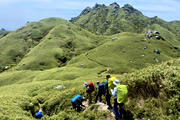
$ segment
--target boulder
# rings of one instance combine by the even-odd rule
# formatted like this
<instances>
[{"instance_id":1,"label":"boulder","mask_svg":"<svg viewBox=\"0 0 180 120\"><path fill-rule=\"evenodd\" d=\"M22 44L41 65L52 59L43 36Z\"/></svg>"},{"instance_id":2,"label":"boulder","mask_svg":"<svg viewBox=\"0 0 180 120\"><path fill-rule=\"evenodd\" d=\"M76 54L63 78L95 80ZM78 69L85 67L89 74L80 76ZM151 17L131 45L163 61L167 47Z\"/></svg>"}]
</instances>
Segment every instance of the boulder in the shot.
<instances>
[{"instance_id":1,"label":"boulder","mask_svg":"<svg viewBox=\"0 0 180 120\"><path fill-rule=\"evenodd\" d=\"M157 31L154 31L154 34L161 34Z\"/></svg>"},{"instance_id":2,"label":"boulder","mask_svg":"<svg viewBox=\"0 0 180 120\"><path fill-rule=\"evenodd\" d=\"M147 49L147 46L146 46L142 49Z\"/></svg>"},{"instance_id":3,"label":"boulder","mask_svg":"<svg viewBox=\"0 0 180 120\"><path fill-rule=\"evenodd\" d=\"M160 54L160 51L156 49L157 50L154 50L155 53Z\"/></svg>"},{"instance_id":4,"label":"boulder","mask_svg":"<svg viewBox=\"0 0 180 120\"><path fill-rule=\"evenodd\" d=\"M156 39L160 40L162 38L160 36L156 36Z\"/></svg>"},{"instance_id":5,"label":"boulder","mask_svg":"<svg viewBox=\"0 0 180 120\"><path fill-rule=\"evenodd\" d=\"M61 89L59 88L65 88L65 86L63 85L59 85L53 88Z\"/></svg>"}]
</instances>

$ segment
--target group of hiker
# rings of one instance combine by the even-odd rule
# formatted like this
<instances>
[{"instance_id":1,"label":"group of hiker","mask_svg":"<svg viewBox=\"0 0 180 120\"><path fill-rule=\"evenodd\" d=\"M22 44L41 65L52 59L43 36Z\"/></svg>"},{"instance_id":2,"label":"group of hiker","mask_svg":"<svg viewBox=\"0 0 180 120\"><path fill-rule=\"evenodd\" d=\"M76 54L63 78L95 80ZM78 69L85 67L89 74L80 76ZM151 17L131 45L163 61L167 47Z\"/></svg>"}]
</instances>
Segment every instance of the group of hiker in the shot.
<instances>
[{"instance_id":1,"label":"group of hiker","mask_svg":"<svg viewBox=\"0 0 180 120\"><path fill-rule=\"evenodd\" d=\"M99 97L99 102L103 101L102 100L102 95L105 95L107 106L108 104L108 109L114 109L115 117L118 120L122 118L125 112L123 108L124 103L128 101L128 93L127 86L125 85L120 85L120 81L114 77L109 76L111 75L106 75L106 80L104 84L99 82L98 80L96 83L97 84L96 91L96 95L95 102L96 104ZM71 100L72 106L72 108L76 110L78 112L82 111L82 107L86 108L86 106L81 103L86 99L79 94L78 94ZM85 88L86 86L86 91L88 98L88 104L92 104L92 94L95 90L95 88L93 82L88 82L90 83L84 83ZM42 111L40 108L40 111L35 114L35 118L37 119L41 119L44 115L43 113L42 115ZM111 101L111 96L114 96L114 105L112 108ZM119 106L119 111L118 109Z\"/></svg>"},{"instance_id":2,"label":"group of hiker","mask_svg":"<svg viewBox=\"0 0 180 120\"><path fill-rule=\"evenodd\" d=\"M100 102L102 101L102 95L105 95L106 99L106 102L108 106L108 109L112 109L113 107L116 119L122 118L122 116L125 112L123 108L124 103L128 101L128 93L127 86L125 85L120 85L120 81L114 77L109 76L111 75L106 75L106 80L104 84L103 84L98 81L95 83L97 83L96 92L97 90L96 94L95 103L97 103L98 97ZM81 107L81 106L85 107L82 103L85 99L78 94L78 95L74 97L71 101L73 107L76 111L80 112L82 108ZM95 90L95 88L92 81L88 83L84 83L84 85L86 88L86 92L88 96L88 104L91 104L92 102L92 94ZM112 108L111 101L111 96L114 96L114 105ZM118 107L119 105L119 109L118 111Z\"/></svg>"}]
</instances>

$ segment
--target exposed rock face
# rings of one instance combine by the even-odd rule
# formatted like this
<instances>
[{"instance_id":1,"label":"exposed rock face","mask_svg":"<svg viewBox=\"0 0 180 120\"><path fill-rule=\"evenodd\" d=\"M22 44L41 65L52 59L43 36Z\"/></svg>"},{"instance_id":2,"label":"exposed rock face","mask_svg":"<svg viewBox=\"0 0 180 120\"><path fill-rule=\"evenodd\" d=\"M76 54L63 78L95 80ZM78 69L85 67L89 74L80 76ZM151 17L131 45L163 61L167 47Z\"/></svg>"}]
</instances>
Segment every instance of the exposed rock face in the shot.
<instances>
[{"instance_id":1,"label":"exposed rock face","mask_svg":"<svg viewBox=\"0 0 180 120\"><path fill-rule=\"evenodd\" d=\"M156 39L160 40L162 38L160 36L156 36Z\"/></svg>"},{"instance_id":2,"label":"exposed rock face","mask_svg":"<svg viewBox=\"0 0 180 120\"><path fill-rule=\"evenodd\" d=\"M118 5L115 1L114 3L110 4L110 6L114 6L114 8L119 8L120 7L119 4Z\"/></svg>"},{"instance_id":3,"label":"exposed rock face","mask_svg":"<svg viewBox=\"0 0 180 120\"><path fill-rule=\"evenodd\" d=\"M134 14L135 13L136 15L140 15L143 14L139 11L135 9L130 5L129 4L125 4L122 8L123 8L123 10L130 14Z\"/></svg>"},{"instance_id":4,"label":"exposed rock face","mask_svg":"<svg viewBox=\"0 0 180 120\"><path fill-rule=\"evenodd\" d=\"M80 15L85 15L90 12L91 12L92 9L89 7L88 7L84 9Z\"/></svg>"}]
</instances>

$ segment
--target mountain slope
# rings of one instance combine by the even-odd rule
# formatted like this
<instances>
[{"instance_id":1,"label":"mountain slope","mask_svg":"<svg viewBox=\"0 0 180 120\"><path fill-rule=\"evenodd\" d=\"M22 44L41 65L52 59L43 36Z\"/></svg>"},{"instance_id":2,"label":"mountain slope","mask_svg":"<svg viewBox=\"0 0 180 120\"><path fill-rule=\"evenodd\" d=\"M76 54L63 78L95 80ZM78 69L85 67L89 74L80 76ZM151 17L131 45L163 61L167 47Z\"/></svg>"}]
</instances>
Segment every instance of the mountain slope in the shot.
<instances>
[{"instance_id":1,"label":"mountain slope","mask_svg":"<svg viewBox=\"0 0 180 120\"><path fill-rule=\"evenodd\" d=\"M61 67L65 65L70 60L75 56L79 55L92 49L98 46L100 42L103 42L103 37L95 35L81 28L76 26L71 23L65 22L67 23L60 24L53 28L46 37L43 38L41 42L28 53L23 60L19 63L17 68L20 69L29 69L33 70L38 69L42 69L40 70L47 69L57 67Z\"/></svg>"},{"instance_id":2,"label":"mountain slope","mask_svg":"<svg viewBox=\"0 0 180 120\"><path fill-rule=\"evenodd\" d=\"M88 57L94 61L98 63L100 63L109 68L111 73L119 73L130 72L152 65L150 64L155 64L160 63L164 61L171 60L169 59L180 57L180 51L174 48L173 47L168 41L158 40L155 37L155 35L153 35L152 39L147 38L145 34L144 34L123 33L117 34L111 37L108 42L92 50L88 53ZM160 53L155 52L157 49Z\"/></svg>"},{"instance_id":3,"label":"mountain slope","mask_svg":"<svg viewBox=\"0 0 180 120\"><path fill-rule=\"evenodd\" d=\"M1 72L4 68L5 70L5 66L9 66L9 67L13 66L19 62L32 48L38 44L42 38L46 36L51 29L58 24L66 22L68 22L59 18L47 18L49 19L45 19L38 22L32 22L28 23L24 26L10 33L6 36L0 39L0 70Z\"/></svg>"},{"instance_id":4,"label":"mountain slope","mask_svg":"<svg viewBox=\"0 0 180 120\"><path fill-rule=\"evenodd\" d=\"M111 35L123 32L132 32L139 33L146 32L149 27L149 26L153 26L155 24L159 25L161 28L166 29L167 33L166 33L168 37L164 39L169 39L173 44L175 46L176 44L179 48L180 40L180 33L179 35L180 30L176 26L171 23L169 23L161 19L156 16L152 18L149 18L145 16L139 11L128 4L124 5L121 9L120 7L117 3L113 3L108 6L97 4L92 8L87 8L83 10L81 14L77 17L71 19L70 21L75 24L80 26L94 33L98 34ZM170 39L169 38L173 37L173 39ZM176 42L173 43L175 40ZM170 34L168 33L171 32Z\"/></svg>"}]
</instances>

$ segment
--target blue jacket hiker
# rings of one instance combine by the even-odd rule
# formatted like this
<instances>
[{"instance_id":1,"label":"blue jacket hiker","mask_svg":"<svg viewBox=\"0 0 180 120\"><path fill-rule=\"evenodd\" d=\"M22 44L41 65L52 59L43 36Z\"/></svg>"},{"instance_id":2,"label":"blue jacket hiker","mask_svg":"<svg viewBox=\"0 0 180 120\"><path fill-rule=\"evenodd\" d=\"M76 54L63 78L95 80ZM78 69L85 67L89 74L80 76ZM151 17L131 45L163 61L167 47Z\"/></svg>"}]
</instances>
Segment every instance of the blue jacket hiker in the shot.
<instances>
[{"instance_id":1,"label":"blue jacket hiker","mask_svg":"<svg viewBox=\"0 0 180 120\"><path fill-rule=\"evenodd\" d=\"M77 112L80 112L82 110L81 106L85 107L82 103L84 99L80 96L82 95L77 94L79 95L76 96L71 100L72 106Z\"/></svg>"},{"instance_id":2,"label":"blue jacket hiker","mask_svg":"<svg viewBox=\"0 0 180 120\"><path fill-rule=\"evenodd\" d=\"M109 78L111 78L111 76L110 75L106 75L106 79L107 81L105 81L104 86L104 92L106 97L106 101L108 106L108 109L112 109L111 102L110 103L111 95L109 94L108 87L108 82Z\"/></svg>"},{"instance_id":3,"label":"blue jacket hiker","mask_svg":"<svg viewBox=\"0 0 180 120\"><path fill-rule=\"evenodd\" d=\"M41 111L40 111L36 113L35 114L35 118L37 119L41 119L44 115L44 113L43 115Z\"/></svg>"},{"instance_id":4,"label":"blue jacket hiker","mask_svg":"<svg viewBox=\"0 0 180 120\"><path fill-rule=\"evenodd\" d=\"M97 103L98 97L101 99L99 100L101 103L102 99L102 95L104 94L104 84L100 84L100 82L99 81L95 82L97 83L97 88L96 89L97 93L96 94L96 98L95 103Z\"/></svg>"}]
</instances>

